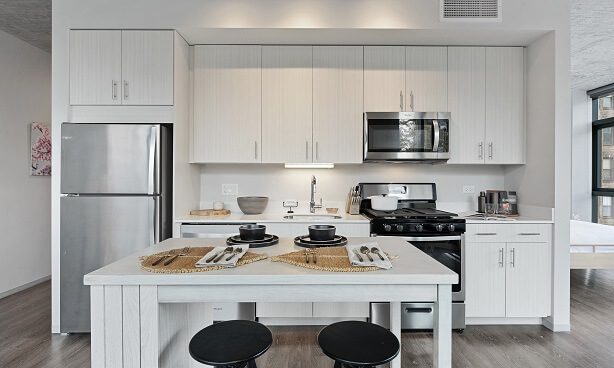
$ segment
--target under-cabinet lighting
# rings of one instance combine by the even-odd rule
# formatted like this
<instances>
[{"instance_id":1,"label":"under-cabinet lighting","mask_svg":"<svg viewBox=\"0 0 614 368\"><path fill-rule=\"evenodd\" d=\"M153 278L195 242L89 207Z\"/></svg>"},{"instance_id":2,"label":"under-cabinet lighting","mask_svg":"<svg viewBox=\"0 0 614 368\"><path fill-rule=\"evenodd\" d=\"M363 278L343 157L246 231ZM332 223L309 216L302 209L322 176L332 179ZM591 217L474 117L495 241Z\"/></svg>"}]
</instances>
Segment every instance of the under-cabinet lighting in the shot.
<instances>
[{"instance_id":1,"label":"under-cabinet lighting","mask_svg":"<svg viewBox=\"0 0 614 368\"><path fill-rule=\"evenodd\" d=\"M285 168L294 169L330 169L334 168L334 163L285 163L284 166Z\"/></svg>"}]
</instances>

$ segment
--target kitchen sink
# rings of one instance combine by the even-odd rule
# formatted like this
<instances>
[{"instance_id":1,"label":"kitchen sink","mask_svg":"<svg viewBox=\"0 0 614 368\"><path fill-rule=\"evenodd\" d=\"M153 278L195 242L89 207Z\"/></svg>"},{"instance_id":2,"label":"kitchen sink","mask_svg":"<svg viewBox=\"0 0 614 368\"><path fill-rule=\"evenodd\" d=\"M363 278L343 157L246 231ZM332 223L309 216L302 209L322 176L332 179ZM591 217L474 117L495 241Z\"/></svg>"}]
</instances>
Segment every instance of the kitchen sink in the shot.
<instances>
[{"instance_id":1,"label":"kitchen sink","mask_svg":"<svg viewBox=\"0 0 614 368\"><path fill-rule=\"evenodd\" d=\"M291 220L314 221L322 221L337 220L342 219L342 216L337 215L317 214L289 214L291 215L286 215L282 217L285 219Z\"/></svg>"}]
</instances>

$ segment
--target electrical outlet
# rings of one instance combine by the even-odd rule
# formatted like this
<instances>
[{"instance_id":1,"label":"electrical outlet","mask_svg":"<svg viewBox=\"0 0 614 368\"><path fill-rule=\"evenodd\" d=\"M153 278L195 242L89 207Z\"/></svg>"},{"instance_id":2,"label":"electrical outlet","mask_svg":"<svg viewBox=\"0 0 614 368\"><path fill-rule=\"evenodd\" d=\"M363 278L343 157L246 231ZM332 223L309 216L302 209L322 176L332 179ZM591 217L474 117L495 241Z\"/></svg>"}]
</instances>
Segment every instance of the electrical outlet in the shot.
<instances>
[{"instance_id":1,"label":"electrical outlet","mask_svg":"<svg viewBox=\"0 0 614 368\"><path fill-rule=\"evenodd\" d=\"M238 195L238 184L222 184L222 195Z\"/></svg>"},{"instance_id":2,"label":"electrical outlet","mask_svg":"<svg viewBox=\"0 0 614 368\"><path fill-rule=\"evenodd\" d=\"M462 189L462 192L465 194L474 194L475 192L475 186L471 185L464 185Z\"/></svg>"}]
</instances>

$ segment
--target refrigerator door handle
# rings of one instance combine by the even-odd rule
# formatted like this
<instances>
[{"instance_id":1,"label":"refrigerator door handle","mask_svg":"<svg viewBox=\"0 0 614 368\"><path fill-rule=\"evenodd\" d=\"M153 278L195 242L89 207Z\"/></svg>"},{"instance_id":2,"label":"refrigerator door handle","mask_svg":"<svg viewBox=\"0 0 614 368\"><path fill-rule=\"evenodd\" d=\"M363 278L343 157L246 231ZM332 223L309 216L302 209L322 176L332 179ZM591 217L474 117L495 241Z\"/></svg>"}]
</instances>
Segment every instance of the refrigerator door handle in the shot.
<instances>
[{"instance_id":1,"label":"refrigerator door handle","mask_svg":"<svg viewBox=\"0 0 614 368\"><path fill-rule=\"evenodd\" d=\"M156 195L153 199L153 222L151 230L151 245L158 243L160 240L160 197Z\"/></svg>"},{"instance_id":2,"label":"refrigerator door handle","mask_svg":"<svg viewBox=\"0 0 614 368\"><path fill-rule=\"evenodd\" d=\"M156 163L157 165L156 152L157 130L155 126L152 126L150 131L149 140L149 148L148 171L148 194L156 194L157 187L156 182Z\"/></svg>"}]
</instances>

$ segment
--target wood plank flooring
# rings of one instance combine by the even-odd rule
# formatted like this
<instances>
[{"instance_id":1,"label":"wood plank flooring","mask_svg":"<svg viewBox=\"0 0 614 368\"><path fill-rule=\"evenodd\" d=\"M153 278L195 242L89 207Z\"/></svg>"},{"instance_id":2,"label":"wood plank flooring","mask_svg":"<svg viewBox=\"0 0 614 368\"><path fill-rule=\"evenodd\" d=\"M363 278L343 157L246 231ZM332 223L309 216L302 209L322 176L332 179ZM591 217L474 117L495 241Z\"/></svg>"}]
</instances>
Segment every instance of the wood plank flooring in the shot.
<instances>
[{"instance_id":1,"label":"wood plank flooring","mask_svg":"<svg viewBox=\"0 0 614 368\"><path fill-rule=\"evenodd\" d=\"M453 367L516 367L521 368L614 367L614 270L571 270L571 289L572 333L554 333L540 326L469 326L463 334L453 333ZM89 335L77 335L63 336L50 334L50 283L45 283L0 300L0 368L77 368L89 367ZM274 327L274 345L258 362L259 366L265 368L285 368L332 367L331 361L321 353L315 338L320 327ZM404 367L430 367L432 350L431 333L403 333L403 353Z\"/></svg>"}]
</instances>

